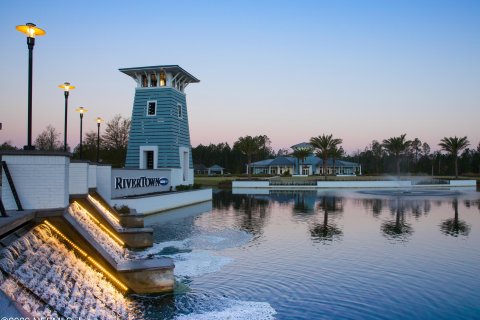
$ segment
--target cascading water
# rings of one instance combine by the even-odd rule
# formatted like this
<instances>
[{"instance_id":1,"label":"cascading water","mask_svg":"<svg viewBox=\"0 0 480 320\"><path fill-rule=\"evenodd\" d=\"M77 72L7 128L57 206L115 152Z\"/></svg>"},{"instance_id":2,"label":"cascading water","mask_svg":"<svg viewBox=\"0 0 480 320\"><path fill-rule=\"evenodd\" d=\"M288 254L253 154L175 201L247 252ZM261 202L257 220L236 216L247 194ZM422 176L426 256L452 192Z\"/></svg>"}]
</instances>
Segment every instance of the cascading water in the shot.
<instances>
[{"instance_id":1,"label":"cascading water","mask_svg":"<svg viewBox=\"0 0 480 320\"><path fill-rule=\"evenodd\" d=\"M103 213L104 217L105 217L117 228L122 228L122 227L119 222L119 219L115 217L109 209L103 206L100 202L90 195L88 195L88 199L96 208L98 210Z\"/></svg>"},{"instance_id":2,"label":"cascading water","mask_svg":"<svg viewBox=\"0 0 480 320\"><path fill-rule=\"evenodd\" d=\"M132 301L127 298L108 281L103 274L96 271L70 251L52 234L50 228L44 224L38 226L0 252L0 276L0 288L8 297L21 305L24 310L36 317L59 317L111 319L128 319L132 314L134 309Z\"/></svg>"},{"instance_id":3,"label":"cascading water","mask_svg":"<svg viewBox=\"0 0 480 320\"><path fill-rule=\"evenodd\" d=\"M120 262L126 260L128 260L127 255L127 250L120 245L116 242L97 225L89 216L87 211L77 203L73 202L68 209L68 213L99 243L110 255L116 262Z\"/></svg>"}]
</instances>

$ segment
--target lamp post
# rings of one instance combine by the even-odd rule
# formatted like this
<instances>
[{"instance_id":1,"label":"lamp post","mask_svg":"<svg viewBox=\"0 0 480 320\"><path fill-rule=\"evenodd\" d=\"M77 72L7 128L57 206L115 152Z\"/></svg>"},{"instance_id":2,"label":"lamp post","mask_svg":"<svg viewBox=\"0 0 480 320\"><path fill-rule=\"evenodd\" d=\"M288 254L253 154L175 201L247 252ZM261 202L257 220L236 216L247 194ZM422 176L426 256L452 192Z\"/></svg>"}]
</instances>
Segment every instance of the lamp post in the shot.
<instances>
[{"instance_id":1,"label":"lamp post","mask_svg":"<svg viewBox=\"0 0 480 320\"><path fill-rule=\"evenodd\" d=\"M80 160L82 160L82 134L83 118L84 112L85 114L88 110L83 107L78 107L76 110L76 112L79 112L80 116Z\"/></svg>"},{"instance_id":2,"label":"lamp post","mask_svg":"<svg viewBox=\"0 0 480 320\"><path fill-rule=\"evenodd\" d=\"M100 138L100 125L103 121L104 120L100 117L98 117L96 118L97 126L97 147L96 160L97 164L99 162Z\"/></svg>"},{"instance_id":3,"label":"lamp post","mask_svg":"<svg viewBox=\"0 0 480 320\"><path fill-rule=\"evenodd\" d=\"M35 24L31 23L26 23L26 25L22 25L16 26L16 30L23 33L27 35L27 44L29 52L29 58L28 81L28 105L27 144L24 148L26 150L34 150L35 148L32 144L32 78L33 56L33 50L35 43L35 36L41 36L45 35L45 31L43 29L37 28Z\"/></svg>"},{"instance_id":4,"label":"lamp post","mask_svg":"<svg viewBox=\"0 0 480 320\"><path fill-rule=\"evenodd\" d=\"M75 89L75 86L72 86L69 82L65 82L64 84L57 86L60 88L64 89L65 103L65 111L64 130L64 150L66 153L67 149L67 121L68 103L69 91Z\"/></svg>"}]
</instances>

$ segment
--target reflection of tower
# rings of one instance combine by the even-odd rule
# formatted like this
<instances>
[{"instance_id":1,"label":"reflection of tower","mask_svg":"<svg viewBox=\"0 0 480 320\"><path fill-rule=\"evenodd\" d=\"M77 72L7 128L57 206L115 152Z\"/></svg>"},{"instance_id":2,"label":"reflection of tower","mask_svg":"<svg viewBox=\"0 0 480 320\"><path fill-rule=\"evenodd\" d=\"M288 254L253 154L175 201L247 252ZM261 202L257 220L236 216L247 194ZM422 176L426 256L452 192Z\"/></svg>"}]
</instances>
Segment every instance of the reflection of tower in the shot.
<instances>
[{"instance_id":1,"label":"reflection of tower","mask_svg":"<svg viewBox=\"0 0 480 320\"><path fill-rule=\"evenodd\" d=\"M193 183L193 170L186 101L184 90L188 84L200 82L194 77L177 65L156 66L118 69L133 78L137 84L133 106L131 126L125 165L128 168L153 169L172 169L171 177L173 185Z\"/></svg>"}]
</instances>

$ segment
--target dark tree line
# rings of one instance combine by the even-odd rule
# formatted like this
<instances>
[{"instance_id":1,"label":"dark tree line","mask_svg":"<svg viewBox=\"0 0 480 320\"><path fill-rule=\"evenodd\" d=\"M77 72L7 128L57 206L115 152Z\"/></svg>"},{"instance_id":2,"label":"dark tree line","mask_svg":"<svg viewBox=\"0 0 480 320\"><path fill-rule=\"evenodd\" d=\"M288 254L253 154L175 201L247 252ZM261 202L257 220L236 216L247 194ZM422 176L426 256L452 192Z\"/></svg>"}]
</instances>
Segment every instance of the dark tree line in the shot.
<instances>
[{"instance_id":1,"label":"dark tree line","mask_svg":"<svg viewBox=\"0 0 480 320\"><path fill-rule=\"evenodd\" d=\"M225 168L225 171L234 174L245 173L246 165L250 160L252 162L267 159L276 156L270 146L270 139L265 135L261 135L253 137L251 136L240 137L231 148L228 142L216 144L210 144L207 146L201 144L196 147L192 148L192 157L195 164L202 164L208 167L216 164Z\"/></svg>"},{"instance_id":2,"label":"dark tree line","mask_svg":"<svg viewBox=\"0 0 480 320\"><path fill-rule=\"evenodd\" d=\"M363 174L397 174L398 170L402 173L434 175L437 176L463 174L480 174L480 142L475 148L470 146L466 137L460 138L455 137L443 138L439 144L441 151L436 151L432 152L428 143L422 142L417 138L410 141L401 141L402 136L397 137L400 141L390 138L381 143L375 140L362 151L358 151L351 155L344 157L345 160L361 163ZM403 144L403 150L398 153L398 146ZM390 147L390 150L385 147Z\"/></svg>"}]
</instances>

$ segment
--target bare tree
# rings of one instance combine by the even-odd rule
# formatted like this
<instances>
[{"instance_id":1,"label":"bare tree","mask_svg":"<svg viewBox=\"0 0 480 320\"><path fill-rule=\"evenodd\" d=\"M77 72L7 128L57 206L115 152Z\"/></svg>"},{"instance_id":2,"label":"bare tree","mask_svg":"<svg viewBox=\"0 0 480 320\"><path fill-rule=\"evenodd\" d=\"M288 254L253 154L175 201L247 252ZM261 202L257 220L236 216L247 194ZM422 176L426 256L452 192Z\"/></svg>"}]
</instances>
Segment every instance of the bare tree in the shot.
<instances>
[{"instance_id":1,"label":"bare tree","mask_svg":"<svg viewBox=\"0 0 480 320\"><path fill-rule=\"evenodd\" d=\"M59 140L60 134L52 125L48 125L45 130L38 135L35 141L35 145L38 150L46 151L50 151L63 150L63 143Z\"/></svg>"},{"instance_id":2,"label":"bare tree","mask_svg":"<svg viewBox=\"0 0 480 320\"><path fill-rule=\"evenodd\" d=\"M106 122L106 128L102 138L103 147L107 149L114 150L125 150L127 149L131 120L127 118L122 118L121 114L116 114L112 120Z\"/></svg>"}]
</instances>

